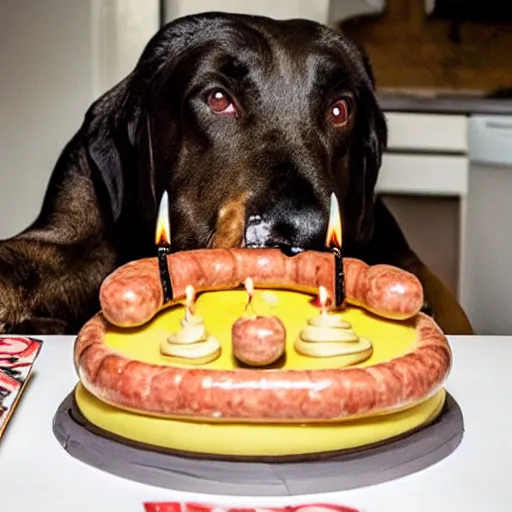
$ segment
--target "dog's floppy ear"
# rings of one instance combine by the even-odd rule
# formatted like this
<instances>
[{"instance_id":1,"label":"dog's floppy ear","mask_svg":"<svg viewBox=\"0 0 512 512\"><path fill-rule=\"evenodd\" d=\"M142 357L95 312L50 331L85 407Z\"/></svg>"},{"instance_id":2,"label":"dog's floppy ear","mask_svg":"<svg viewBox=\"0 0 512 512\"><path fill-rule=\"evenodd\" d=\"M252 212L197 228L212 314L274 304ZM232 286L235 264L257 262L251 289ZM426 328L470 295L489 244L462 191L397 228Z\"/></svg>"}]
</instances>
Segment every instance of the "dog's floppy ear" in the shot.
<instances>
[{"instance_id":1,"label":"dog's floppy ear","mask_svg":"<svg viewBox=\"0 0 512 512\"><path fill-rule=\"evenodd\" d=\"M119 221L126 199L127 181L132 173L127 169L133 165L134 148L129 136L129 125L136 120L128 120L123 112L123 107L127 100L130 76L100 98L91 106L86 114L82 129L85 147L89 161L92 176L99 194L101 203L110 207L106 214L110 214L112 221Z\"/></svg>"},{"instance_id":2,"label":"dog's floppy ear","mask_svg":"<svg viewBox=\"0 0 512 512\"><path fill-rule=\"evenodd\" d=\"M156 209L155 177L151 165L151 120L148 112L152 93L158 90L158 81L169 75L184 53L192 46L190 42L205 23L198 18L190 17L186 19L177 20L160 29L148 43L131 74L96 101L87 112L81 131L93 176L100 194L104 196L103 204L108 204L112 210L104 213L110 214L113 222L119 220L124 210L123 206L137 199L128 195L136 192L138 197L148 212Z\"/></svg>"},{"instance_id":3,"label":"dog's floppy ear","mask_svg":"<svg viewBox=\"0 0 512 512\"><path fill-rule=\"evenodd\" d=\"M366 75L357 93L356 117L350 150L351 187L349 202L350 213L355 221L352 238L356 244L363 244L369 241L373 233L375 189L382 158L382 154L387 144L387 128L384 115L378 104L374 89L374 77L367 58L362 56Z\"/></svg>"}]
</instances>

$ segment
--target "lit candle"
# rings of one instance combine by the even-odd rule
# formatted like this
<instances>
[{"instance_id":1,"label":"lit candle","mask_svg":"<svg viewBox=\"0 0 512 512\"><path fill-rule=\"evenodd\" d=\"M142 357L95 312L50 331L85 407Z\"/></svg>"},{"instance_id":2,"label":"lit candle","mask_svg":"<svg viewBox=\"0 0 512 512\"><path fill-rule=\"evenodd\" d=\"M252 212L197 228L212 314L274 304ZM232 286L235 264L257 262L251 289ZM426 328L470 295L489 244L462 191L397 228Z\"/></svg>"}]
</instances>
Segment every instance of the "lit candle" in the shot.
<instances>
[{"instance_id":1,"label":"lit candle","mask_svg":"<svg viewBox=\"0 0 512 512\"><path fill-rule=\"evenodd\" d=\"M320 308L320 312L319 316L308 319L309 326L332 328L349 328L350 324L342 319L340 315L331 313L328 312L329 294L327 288L323 286L319 286L318 293L318 304Z\"/></svg>"},{"instance_id":2,"label":"lit candle","mask_svg":"<svg viewBox=\"0 0 512 512\"><path fill-rule=\"evenodd\" d=\"M321 309L321 313L322 317L326 317L327 315L327 309L328 293L327 288L323 287L325 286L320 286L318 295Z\"/></svg>"},{"instance_id":3,"label":"lit candle","mask_svg":"<svg viewBox=\"0 0 512 512\"><path fill-rule=\"evenodd\" d=\"M327 307L329 295L326 287L320 286L318 292L318 299L317 303L320 307L320 315L312 317L307 320L307 326L300 333L294 344L295 351L305 356L317 358L346 356L345 364L340 365L353 364L366 358L372 353L372 346L370 341L365 338L360 338L354 331L350 323L342 319L340 314L329 312Z\"/></svg>"},{"instance_id":4,"label":"lit candle","mask_svg":"<svg viewBox=\"0 0 512 512\"><path fill-rule=\"evenodd\" d=\"M162 287L164 304L167 303L173 299L173 292L167 259L167 255L171 253L170 232L169 210L168 201L168 195L165 190L160 203L157 221L157 227L155 237L155 242L158 248L158 261L160 274L160 278Z\"/></svg>"},{"instance_id":5,"label":"lit candle","mask_svg":"<svg viewBox=\"0 0 512 512\"><path fill-rule=\"evenodd\" d=\"M221 346L219 341L208 333L204 324L202 317L195 315L195 290L192 285L188 285L185 290L185 313L184 317L181 321L181 329L171 334L161 345L161 353L165 355L171 356L182 362L198 365L205 364L214 360L221 354Z\"/></svg>"},{"instance_id":6,"label":"lit candle","mask_svg":"<svg viewBox=\"0 0 512 512\"><path fill-rule=\"evenodd\" d=\"M182 329L178 337L180 339L200 341L207 335L203 319L202 317L195 315L195 302L196 294L193 285L187 285L185 291L185 315L181 322Z\"/></svg>"},{"instance_id":7,"label":"lit candle","mask_svg":"<svg viewBox=\"0 0 512 512\"><path fill-rule=\"evenodd\" d=\"M249 309L251 309L251 313L250 317L255 315L254 309L252 305L252 301L254 296L254 283L252 278L251 277L247 277L244 282L244 285L247 292L247 300L244 312L245 316L248 316Z\"/></svg>"},{"instance_id":8,"label":"lit candle","mask_svg":"<svg viewBox=\"0 0 512 512\"><path fill-rule=\"evenodd\" d=\"M189 324L194 316L195 302L195 290L193 285L187 285L185 291L186 300L185 301L185 321Z\"/></svg>"},{"instance_id":9,"label":"lit candle","mask_svg":"<svg viewBox=\"0 0 512 512\"><path fill-rule=\"evenodd\" d=\"M335 304L336 308L342 306L345 300L345 283L344 268L342 254L342 226L338 202L336 195L332 192L331 197L329 222L326 240L326 246L332 251L334 258L334 273L335 295Z\"/></svg>"}]
</instances>

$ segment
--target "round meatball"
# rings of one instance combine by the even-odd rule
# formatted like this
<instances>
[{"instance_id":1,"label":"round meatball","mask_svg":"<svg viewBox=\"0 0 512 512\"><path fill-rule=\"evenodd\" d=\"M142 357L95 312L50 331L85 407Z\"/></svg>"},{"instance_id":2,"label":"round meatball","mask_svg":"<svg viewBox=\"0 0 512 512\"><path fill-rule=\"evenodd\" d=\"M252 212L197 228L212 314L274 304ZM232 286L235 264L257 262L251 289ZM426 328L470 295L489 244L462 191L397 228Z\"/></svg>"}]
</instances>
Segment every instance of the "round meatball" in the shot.
<instances>
[{"instance_id":1,"label":"round meatball","mask_svg":"<svg viewBox=\"0 0 512 512\"><path fill-rule=\"evenodd\" d=\"M234 356L243 363L253 366L263 366L271 364L279 359L285 352L286 331L285 327L280 319L274 316L257 316L253 317L241 317L233 324L232 331L232 340Z\"/></svg>"}]
</instances>

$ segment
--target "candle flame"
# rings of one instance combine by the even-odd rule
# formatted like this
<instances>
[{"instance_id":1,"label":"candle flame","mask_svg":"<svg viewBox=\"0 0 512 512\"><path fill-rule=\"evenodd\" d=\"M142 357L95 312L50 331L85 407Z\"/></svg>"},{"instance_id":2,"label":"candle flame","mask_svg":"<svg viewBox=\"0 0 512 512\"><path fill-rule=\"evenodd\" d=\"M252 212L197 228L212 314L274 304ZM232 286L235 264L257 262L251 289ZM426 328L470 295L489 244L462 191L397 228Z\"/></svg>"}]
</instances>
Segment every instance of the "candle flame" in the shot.
<instances>
[{"instance_id":1,"label":"candle flame","mask_svg":"<svg viewBox=\"0 0 512 512\"><path fill-rule=\"evenodd\" d=\"M254 286L253 279L249 277L247 277L244 282L244 285L246 289L248 295L247 296L247 300L245 308L245 314L247 315L249 310L253 308L252 304L251 303L253 298L254 290Z\"/></svg>"},{"instance_id":2,"label":"candle flame","mask_svg":"<svg viewBox=\"0 0 512 512\"><path fill-rule=\"evenodd\" d=\"M169 206L168 195L167 191L164 191L160 203L157 221L157 227L155 237L155 242L157 246L164 245L170 245L170 231L169 210Z\"/></svg>"},{"instance_id":3,"label":"candle flame","mask_svg":"<svg viewBox=\"0 0 512 512\"><path fill-rule=\"evenodd\" d=\"M248 301L249 303L252 299L254 292L254 285L253 280L251 277L247 277L244 282L244 284L248 294Z\"/></svg>"},{"instance_id":4,"label":"candle flame","mask_svg":"<svg viewBox=\"0 0 512 512\"><path fill-rule=\"evenodd\" d=\"M326 287L323 286L319 286L318 295L320 305L323 311L325 311L327 304L329 295Z\"/></svg>"},{"instance_id":5,"label":"candle flame","mask_svg":"<svg viewBox=\"0 0 512 512\"><path fill-rule=\"evenodd\" d=\"M329 222L328 227L326 238L326 247L336 247L341 249L342 245L342 225L338 201L336 196L333 192L331 195L330 210Z\"/></svg>"},{"instance_id":6,"label":"candle flame","mask_svg":"<svg viewBox=\"0 0 512 512\"><path fill-rule=\"evenodd\" d=\"M193 305L195 298L195 290L193 286L194 285L187 285L185 291L186 299L186 303L189 308Z\"/></svg>"},{"instance_id":7,"label":"candle flame","mask_svg":"<svg viewBox=\"0 0 512 512\"><path fill-rule=\"evenodd\" d=\"M186 296L185 305L185 318L186 322L190 322L194 314L195 296L195 290L193 285L187 285L185 291L185 298Z\"/></svg>"}]
</instances>

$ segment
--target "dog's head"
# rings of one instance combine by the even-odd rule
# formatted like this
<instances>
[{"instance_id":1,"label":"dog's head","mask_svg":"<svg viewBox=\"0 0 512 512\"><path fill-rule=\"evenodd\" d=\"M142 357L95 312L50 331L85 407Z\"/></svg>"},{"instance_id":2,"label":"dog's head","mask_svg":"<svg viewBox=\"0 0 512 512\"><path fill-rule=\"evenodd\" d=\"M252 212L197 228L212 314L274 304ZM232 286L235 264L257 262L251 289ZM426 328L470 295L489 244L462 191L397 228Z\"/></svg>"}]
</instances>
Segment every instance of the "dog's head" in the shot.
<instances>
[{"instance_id":1,"label":"dog's head","mask_svg":"<svg viewBox=\"0 0 512 512\"><path fill-rule=\"evenodd\" d=\"M344 228L344 247L364 242L372 233L374 188L386 139L385 121L376 100L371 69L362 53L341 35L321 25L303 20L277 21L266 18L212 13L183 18L166 25L149 43L132 74L95 104L90 111L89 154L111 205L114 221L123 218L123 211L136 210L147 219L150 237L161 195L167 189L170 201L172 244L175 250L212 246L280 246L320 249L325 245L330 193L335 192L340 204Z\"/></svg>"}]
</instances>

